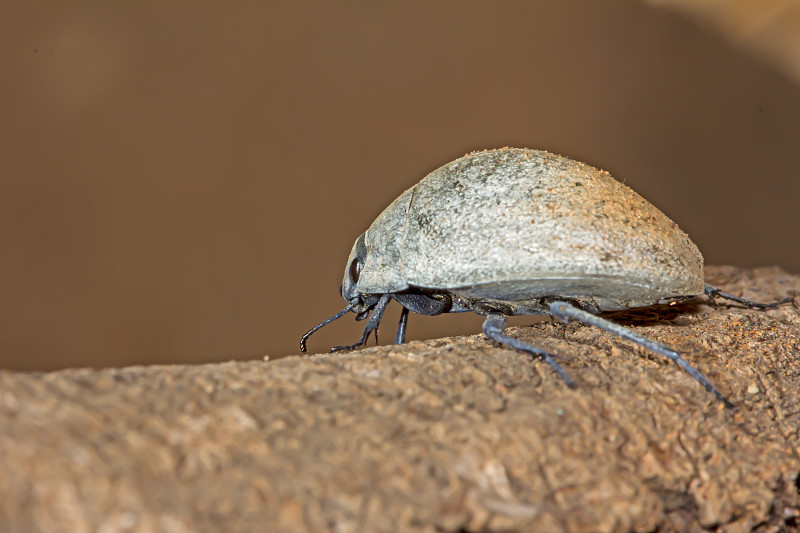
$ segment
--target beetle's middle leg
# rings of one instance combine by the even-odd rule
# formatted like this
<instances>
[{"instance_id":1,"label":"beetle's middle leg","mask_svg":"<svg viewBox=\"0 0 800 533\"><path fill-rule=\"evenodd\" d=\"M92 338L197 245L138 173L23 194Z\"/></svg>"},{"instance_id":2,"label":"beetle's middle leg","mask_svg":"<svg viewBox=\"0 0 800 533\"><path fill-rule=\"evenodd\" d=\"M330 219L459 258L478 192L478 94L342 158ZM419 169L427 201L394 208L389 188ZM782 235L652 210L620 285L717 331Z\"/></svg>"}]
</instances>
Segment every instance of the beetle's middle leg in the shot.
<instances>
[{"instance_id":1,"label":"beetle's middle leg","mask_svg":"<svg viewBox=\"0 0 800 533\"><path fill-rule=\"evenodd\" d=\"M544 350L504 334L503 331L507 322L507 317L500 314L488 314L483 325L483 333L492 340L519 350L527 352L540 357L546 361L561 377L570 388L575 388L576 384L565 371L554 359L552 354Z\"/></svg>"},{"instance_id":2,"label":"beetle's middle leg","mask_svg":"<svg viewBox=\"0 0 800 533\"><path fill-rule=\"evenodd\" d=\"M377 330L388 302L390 301L390 294L383 294L373 309L371 314L363 331L361 338L354 345L338 346L331 349L331 352L346 350L352 350L365 344L370 334L375 331L376 343L378 342Z\"/></svg>"},{"instance_id":3,"label":"beetle's middle leg","mask_svg":"<svg viewBox=\"0 0 800 533\"><path fill-rule=\"evenodd\" d=\"M398 345L405 343L406 334L406 330L408 319L409 309L403 306L400 317L396 333L394 344Z\"/></svg>"},{"instance_id":4,"label":"beetle's middle leg","mask_svg":"<svg viewBox=\"0 0 800 533\"><path fill-rule=\"evenodd\" d=\"M618 336L632 341L638 345L664 356L673 361L687 372L707 390L711 393L728 408L734 408L733 404L713 386L707 378L680 356L678 352L668 346L643 336L628 328L578 308L568 303L557 301L550 304L550 309L554 317L564 321L577 320L585 324L599 328Z\"/></svg>"}]
</instances>

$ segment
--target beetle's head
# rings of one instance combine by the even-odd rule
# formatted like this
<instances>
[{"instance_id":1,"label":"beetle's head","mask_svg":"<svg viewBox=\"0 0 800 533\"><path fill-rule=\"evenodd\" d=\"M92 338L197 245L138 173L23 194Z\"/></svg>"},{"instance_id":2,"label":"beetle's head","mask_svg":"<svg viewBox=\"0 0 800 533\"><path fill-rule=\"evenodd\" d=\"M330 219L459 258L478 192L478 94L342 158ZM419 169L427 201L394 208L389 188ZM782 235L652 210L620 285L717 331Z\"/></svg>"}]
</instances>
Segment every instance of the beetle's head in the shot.
<instances>
[{"instance_id":1,"label":"beetle's head","mask_svg":"<svg viewBox=\"0 0 800 533\"><path fill-rule=\"evenodd\" d=\"M365 237L363 233L356 241L349 257L345 271L342 285L340 291L347 304L343 310L312 328L301 338L300 347L302 352L306 352L306 341L313 333L328 324L340 318L352 310L356 315L356 320L363 320L368 316L369 312L377 303L382 295L363 293L357 289L359 279L366 259L367 251L365 243Z\"/></svg>"},{"instance_id":2,"label":"beetle's head","mask_svg":"<svg viewBox=\"0 0 800 533\"><path fill-rule=\"evenodd\" d=\"M376 304L381 295L371 294L365 294L359 291L357 287L361 272L366 260L367 250L365 242L365 234L362 234L356 241L350 254L345 270L342 284L340 292L345 301L352 305L352 311L358 315L357 320L365 319L369 310Z\"/></svg>"}]
</instances>

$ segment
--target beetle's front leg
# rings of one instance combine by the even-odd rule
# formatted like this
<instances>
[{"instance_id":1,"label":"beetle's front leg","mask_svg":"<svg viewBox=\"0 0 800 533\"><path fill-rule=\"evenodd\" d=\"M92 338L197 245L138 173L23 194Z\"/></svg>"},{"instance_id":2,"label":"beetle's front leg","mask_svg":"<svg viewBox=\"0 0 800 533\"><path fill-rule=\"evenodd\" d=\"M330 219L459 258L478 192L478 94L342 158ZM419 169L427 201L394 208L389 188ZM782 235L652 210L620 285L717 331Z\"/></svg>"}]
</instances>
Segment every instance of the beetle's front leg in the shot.
<instances>
[{"instance_id":1,"label":"beetle's front leg","mask_svg":"<svg viewBox=\"0 0 800 533\"><path fill-rule=\"evenodd\" d=\"M369 336L373 331L375 332L376 344L378 343L378 336L377 331L384 312L387 305L390 300L390 294L383 294L373 309L362 334L361 338L355 344L346 346L340 346L332 348L331 352L347 350L352 350L365 344Z\"/></svg>"}]
</instances>

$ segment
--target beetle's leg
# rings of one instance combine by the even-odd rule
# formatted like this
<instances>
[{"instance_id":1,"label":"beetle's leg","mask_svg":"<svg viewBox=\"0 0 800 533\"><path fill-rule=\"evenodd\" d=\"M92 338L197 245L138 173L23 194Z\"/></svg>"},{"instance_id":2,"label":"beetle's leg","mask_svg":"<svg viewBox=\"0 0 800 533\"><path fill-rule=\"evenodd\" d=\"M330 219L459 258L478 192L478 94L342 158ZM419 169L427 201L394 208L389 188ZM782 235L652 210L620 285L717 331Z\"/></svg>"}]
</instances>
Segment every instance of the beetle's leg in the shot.
<instances>
[{"instance_id":1,"label":"beetle's leg","mask_svg":"<svg viewBox=\"0 0 800 533\"><path fill-rule=\"evenodd\" d=\"M507 317L500 314L488 314L483 326L483 333L491 339L497 342L538 356L546 361L561 377L570 388L575 388L576 384L568 375L560 365L553 359L553 355L542 349L536 347L504 334L503 331L507 322Z\"/></svg>"},{"instance_id":2,"label":"beetle's leg","mask_svg":"<svg viewBox=\"0 0 800 533\"><path fill-rule=\"evenodd\" d=\"M630 340L643 347L668 358L681 367L728 408L734 408L733 404L712 385L707 378L682 358L677 351L661 343L643 336L630 329L578 308L568 303L559 301L550 303L550 309L554 317L564 321L568 321L573 319L594 327L608 331L617 336Z\"/></svg>"},{"instance_id":3,"label":"beetle's leg","mask_svg":"<svg viewBox=\"0 0 800 533\"><path fill-rule=\"evenodd\" d=\"M401 313L396 334L394 344L397 345L405 343L407 322L408 322L409 309L403 306Z\"/></svg>"},{"instance_id":4,"label":"beetle's leg","mask_svg":"<svg viewBox=\"0 0 800 533\"><path fill-rule=\"evenodd\" d=\"M346 346L340 346L332 348L331 352L346 350L352 350L365 344L370 334L375 331L376 343L378 342L377 330L384 311L390 300L390 294L384 294L374 307L365 327L361 337L355 344Z\"/></svg>"},{"instance_id":5,"label":"beetle's leg","mask_svg":"<svg viewBox=\"0 0 800 533\"><path fill-rule=\"evenodd\" d=\"M761 303L752 301L724 292L718 288L708 284L705 284L705 293L712 301L716 305L715 297L719 297L724 299L733 301L747 306L751 308L764 309L773 308L785 303L791 302L795 299L791 297L776 301L767 303Z\"/></svg>"}]
</instances>

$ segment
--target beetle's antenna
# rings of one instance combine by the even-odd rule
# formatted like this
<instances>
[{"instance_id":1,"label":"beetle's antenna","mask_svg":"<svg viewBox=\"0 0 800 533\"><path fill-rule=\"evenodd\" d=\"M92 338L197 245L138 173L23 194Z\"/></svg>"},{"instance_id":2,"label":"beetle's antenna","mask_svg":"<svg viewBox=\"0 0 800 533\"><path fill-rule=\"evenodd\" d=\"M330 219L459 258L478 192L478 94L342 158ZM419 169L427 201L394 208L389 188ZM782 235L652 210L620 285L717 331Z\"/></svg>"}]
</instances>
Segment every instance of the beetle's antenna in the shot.
<instances>
[{"instance_id":1,"label":"beetle's antenna","mask_svg":"<svg viewBox=\"0 0 800 533\"><path fill-rule=\"evenodd\" d=\"M352 310L355 304L350 302L344 309L333 316L327 319L319 324L315 326L302 336L300 343L300 348L301 352L306 353L306 343L308 338L315 332L330 323L340 318Z\"/></svg>"},{"instance_id":2,"label":"beetle's antenna","mask_svg":"<svg viewBox=\"0 0 800 533\"><path fill-rule=\"evenodd\" d=\"M749 300L724 292L718 288L708 284L705 284L705 294L716 304L714 298L718 297L739 303L751 308L764 309L773 308L785 303L792 302L795 297L790 297L777 301L766 303L760 303Z\"/></svg>"}]
</instances>

